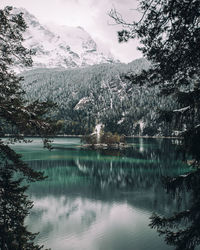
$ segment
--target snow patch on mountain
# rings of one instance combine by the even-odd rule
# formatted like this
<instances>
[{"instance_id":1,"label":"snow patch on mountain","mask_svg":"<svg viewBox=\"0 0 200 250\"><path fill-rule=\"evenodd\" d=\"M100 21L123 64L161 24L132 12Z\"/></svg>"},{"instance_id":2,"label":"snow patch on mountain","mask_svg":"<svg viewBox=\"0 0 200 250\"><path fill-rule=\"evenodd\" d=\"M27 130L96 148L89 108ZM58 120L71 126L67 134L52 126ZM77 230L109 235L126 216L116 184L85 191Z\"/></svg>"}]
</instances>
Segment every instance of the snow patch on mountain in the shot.
<instances>
[{"instance_id":1,"label":"snow patch on mountain","mask_svg":"<svg viewBox=\"0 0 200 250\"><path fill-rule=\"evenodd\" d=\"M103 63L109 63L116 62L113 56L109 53L102 52L96 43L89 34L81 27L71 27L63 25L59 26L60 25L50 24L44 25L39 22L39 20L25 9L23 8L14 8L13 12L16 13L22 12L25 20L28 26L27 30L24 34L24 46L34 51L36 54L32 56L33 62L33 68L54 68L58 67L67 68L72 68Z\"/></svg>"}]
</instances>

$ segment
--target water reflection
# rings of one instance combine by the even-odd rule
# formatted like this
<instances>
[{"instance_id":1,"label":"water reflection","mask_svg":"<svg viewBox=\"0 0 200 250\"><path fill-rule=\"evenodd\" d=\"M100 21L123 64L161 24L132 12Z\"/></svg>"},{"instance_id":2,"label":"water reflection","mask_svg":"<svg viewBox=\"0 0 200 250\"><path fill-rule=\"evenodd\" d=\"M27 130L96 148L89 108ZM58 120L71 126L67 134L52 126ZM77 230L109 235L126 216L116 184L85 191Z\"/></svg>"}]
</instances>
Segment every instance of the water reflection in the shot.
<instances>
[{"instance_id":1,"label":"water reflection","mask_svg":"<svg viewBox=\"0 0 200 250\"><path fill-rule=\"evenodd\" d=\"M168 140L161 140L141 139L128 140L132 147L122 151L104 152L99 152L84 150L74 147L79 144L76 138L70 141L59 139L64 148L59 146L59 141L54 143L54 150L50 152L41 149L39 142L34 144L28 148L24 149L23 145L16 148L24 155L24 159L35 169L44 171L49 178L42 182L36 183L30 187L30 195L35 205L32 212L27 221L32 232L40 231L41 232L37 239L39 243L56 250L73 249L78 249L97 250L101 249L112 250L123 250L135 249L139 250L148 249L170 249L159 237L156 232L148 227L150 217L153 211L161 215L166 216L170 214L172 210L177 212L187 207L188 199L187 194L185 191L183 201L178 208L177 200L172 200L162 187L161 178L163 176L178 174L184 174L189 168L179 160L176 160L176 156L173 144Z\"/></svg>"},{"instance_id":2,"label":"water reflection","mask_svg":"<svg viewBox=\"0 0 200 250\"><path fill-rule=\"evenodd\" d=\"M33 223L33 219L36 227L37 223L41 227L31 228L41 232L39 240L42 243L46 243L54 249L133 249L133 246L138 246L138 249L147 249L147 246L158 246L162 246L159 242L156 234L148 229L147 221L148 221L149 214L133 208L125 202L121 203L110 203L99 201L92 201L88 199L83 199L79 198L75 199L68 199L63 196L59 197L50 197L44 200L42 199L36 199L35 207L36 211L40 211L41 213L38 217L38 213L27 222ZM145 234L142 244L141 243L141 235Z\"/></svg>"},{"instance_id":3,"label":"water reflection","mask_svg":"<svg viewBox=\"0 0 200 250\"><path fill-rule=\"evenodd\" d=\"M164 180L164 184L168 192L169 192L173 195L174 199L184 198L184 194L183 190L186 188L190 193L190 202L188 208L180 212L174 214L169 217L164 216L162 217L154 214L151 218L151 227L156 228L160 235L164 235L167 244L175 246L177 250L189 250L199 249L200 241L200 196L199 192L200 188L200 170L196 168L196 172L193 168L194 172L191 171L184 175L179 176L171 178L167 178Z\"/></svg>"}]
</instances>

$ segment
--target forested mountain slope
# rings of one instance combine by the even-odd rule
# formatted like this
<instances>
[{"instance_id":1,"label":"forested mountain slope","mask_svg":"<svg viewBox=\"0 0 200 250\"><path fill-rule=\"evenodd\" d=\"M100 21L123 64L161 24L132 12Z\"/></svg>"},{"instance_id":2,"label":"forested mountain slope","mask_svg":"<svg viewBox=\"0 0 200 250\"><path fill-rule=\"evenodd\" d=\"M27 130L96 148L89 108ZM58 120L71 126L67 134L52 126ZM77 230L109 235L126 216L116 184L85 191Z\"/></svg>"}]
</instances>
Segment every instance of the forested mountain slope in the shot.
<instances>
[{"instance_id":1,"label":"forested mountain slope","mask_svg":"<svg viewBox=\"0 0 200 250\"><path fill-rule=\"evenodd\" d=\"M129 135L137 134L144 135L154 135L163 134L168 135L172 132L169 127L158 121L158 116L157 111L163 108L168 109L176 105L168 100L168 101L158 95L159 91L158 87L138 86L127 79L124 75L139 73L142 69L146 69L150 66L149 62L144 59L139 59L127 64L116 63L114 64L101 64L83 68L67 69L39 69L28 71L23 73L24 79L23 86L26 92L29 100L50 100L58 104L58 109L55 115L63 126L62 133L69 134L84 134L93 131L96 124L102 123L105 130L122 134Z\"/></svg>"},{"instance_id":2,"label":"forested mountain slope","mask_svg":"<svg viewBox=\"0 0 200 250\"><path fill-rule=\"evenodd\" d=\"M16 70L21 71L24 78L22 86L26 93L26 98L30 101L38 100L43 101L50 100L57 104L57 110L53 114L62 126L61 134L85 134L93 131L97 124L103 124L104 130L127 135L171 135L173 131L171 131L170 124L165 124L159 119L158 112L160 109L169 110L176 107L175 103L169 99L159 96L159 90L158 86L150 88L147 84L140 86L131 82L131 77L127 77L138 73L150 67L150 63L144 59L138 59L128 64L118 63L109 53L105 54L101 52L96 43L88 33L80 27L54 26L52 25L48 26L41 24L39 20L25 9L20 9L14 8L15 13L23 12L28 28L24 34L24 44L27 48L31 48L36 53L33 57L33 68L25 71L16 64ZM1 126L5 128L6 133L13 133L13 129L3 125Z\"/></svg>"}]
</instances>

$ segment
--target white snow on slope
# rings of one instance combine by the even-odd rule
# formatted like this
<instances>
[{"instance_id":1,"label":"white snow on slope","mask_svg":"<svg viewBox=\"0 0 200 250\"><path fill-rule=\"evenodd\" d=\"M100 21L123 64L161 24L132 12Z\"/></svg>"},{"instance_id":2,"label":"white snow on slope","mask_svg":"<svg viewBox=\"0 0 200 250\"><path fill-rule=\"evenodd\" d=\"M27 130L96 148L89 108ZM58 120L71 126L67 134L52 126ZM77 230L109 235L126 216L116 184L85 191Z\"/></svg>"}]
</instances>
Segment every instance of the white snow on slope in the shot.
<instances>
[{"instance_id":1,"label":"white snow on slope","mask_svg":"<svg viewBox=\"0 0 200 250\"><path fill-rule=\"evenodd\" d=\"M33 67L45 67L49 68L60 67L68 68L79 67L96 64L103 63L109 63L115 61L110 53L104 53L100 50L95 42L92 38L83 28L79 27L60 26L54 24L42 25L37 18L32 15L25 9L21 8L19 9L15 8L14 11L15 13L24 12L24 18L28 26L28 28L24 34L25 41L24 44L26 47L31 49L37 53L32 57L34 62Z\"/></svg>"}]
</instances>

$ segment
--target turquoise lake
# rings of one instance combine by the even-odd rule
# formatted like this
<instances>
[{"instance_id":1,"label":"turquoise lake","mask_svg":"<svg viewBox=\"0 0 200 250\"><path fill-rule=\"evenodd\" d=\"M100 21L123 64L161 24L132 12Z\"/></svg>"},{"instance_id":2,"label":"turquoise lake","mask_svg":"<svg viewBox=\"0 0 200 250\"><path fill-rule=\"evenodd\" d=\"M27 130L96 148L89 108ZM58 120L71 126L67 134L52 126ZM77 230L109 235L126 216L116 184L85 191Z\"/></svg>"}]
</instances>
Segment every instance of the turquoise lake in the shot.
<instances>
[{"instance_id":1,"label":"turquoise lake","mask_svg":"<svg viewBox=\"0 0 200 250\"><path fill-rule=\"evenodd\" d=\"M154 212L160 215L172 215L173 212L183 210L188 204L188 194L186 193L180 205L164 189L161 180L162 176L174 176L185 173L190 169L184 164L175 151L178 140L137 138L127 140L131 147L121 151L111 150L102 151L84 150L80 148L81 143L79 138L58 138L54 139L52 152L43 148L40 138L35 138L31 144L17 144L13 147L33 169L43 171L48 178L43 181L31 184L29 191L30 200L34 201L34 206L26 222L31 232L40 232L36 239L38 243L54 250L160 250L175 249L165 244L163 237L159 237L157 232L149 227L150 217Z\"/></svg>"}]
</instances>

